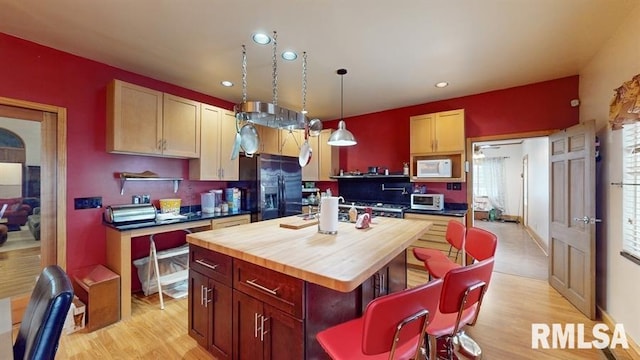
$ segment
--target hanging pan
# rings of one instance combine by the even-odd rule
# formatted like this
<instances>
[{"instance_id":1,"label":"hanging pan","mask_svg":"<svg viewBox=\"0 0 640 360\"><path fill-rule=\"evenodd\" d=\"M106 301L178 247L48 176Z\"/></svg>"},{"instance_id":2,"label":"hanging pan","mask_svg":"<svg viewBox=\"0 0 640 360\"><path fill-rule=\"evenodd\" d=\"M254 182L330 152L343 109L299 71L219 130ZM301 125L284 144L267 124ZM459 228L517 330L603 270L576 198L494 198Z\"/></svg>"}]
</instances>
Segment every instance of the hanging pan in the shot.
<instances>
[{"instance_id":1,"label":"hanging pan","mask_svg":"<svg viewBox=\"0 0 640 360\"><path fill-rule=\"evenodd\" d=\"M310 161L312 156L312 150L308 140L308 135L309 131L308 127L305 127L305 140L302 145L300 149L299 158L299 163L301 167L304 167L309 164Z\"/></svg>"}]
</instances>

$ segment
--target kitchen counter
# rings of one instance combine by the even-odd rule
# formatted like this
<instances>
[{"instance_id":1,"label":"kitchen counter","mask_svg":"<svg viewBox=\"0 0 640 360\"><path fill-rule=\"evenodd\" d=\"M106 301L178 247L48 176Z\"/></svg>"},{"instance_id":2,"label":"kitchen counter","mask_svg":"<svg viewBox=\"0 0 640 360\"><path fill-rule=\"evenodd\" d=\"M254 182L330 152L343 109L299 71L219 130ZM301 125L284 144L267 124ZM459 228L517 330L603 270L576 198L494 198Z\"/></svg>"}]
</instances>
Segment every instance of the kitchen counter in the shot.
<instances>
[{"instance_id":1,"label":"kitchen counter","mask_svg":"<svg viewBox=\"0 0 640 360\"><path fill-rule=\"evenodd\" d=\"M145 221L137 221L126 223L110 223L103 221L104 225L119 231L134 230L160 226L171 224L176 224L194 222L203 220L208 221L216 219L221 219L241 215L251 215L250 211L241 210L232 212L216 214L206 213L201 213L200 215L194 214L190 215L185 218L164 220L160 221L151 220Z\"/></svg>"},{"instance_id":2,"label":"kitchen counter","mask_svg":"<svg viewBox=\"0 0 640 360\"><path fill-rule=\"evenodd\" d=\"M461 217L466 216L467 210L462 209L446 209L438 211L430 210L408 209L404 210L405 213L423 214L427 215L450 216Z\"/></svg>"},{"instance_id":3,"label":"kitchen counter","mask_svg":"<svg viewBox=\"0 0 640 360\"><path fill-rule=\"evenodd\" d=\"M319 234L316 225L299 229L280 228L279 224L299 220L297 216L291 217L269 220L235 227L201 232L187 235L188 243L255 264L287 275L342 292L352 291L398 255L430 228L431 223L427 221L376 217L371 227L367 229L359 230L351 223L339 223L337 235Z\"/></svg>"},{"instance_id":4,"label":"kitchen counter","mask_svg":"<svg viewBox=\"0 0 640 360\"><path fill-rule=\"evenodd\" d=\"M131 318L131 279L132 275L131 238L173 231L188 229L209 230L217 226L231 226L250 222L250 212L246 211L239 212L232 212L221 215L206 214L197 216L193 216L182 219L167 220L159 222L151 221L126 224L111 224L105 222L107 255L106 266L120 276L120 315L121 319Z\"/></svg>"}]
</instances>

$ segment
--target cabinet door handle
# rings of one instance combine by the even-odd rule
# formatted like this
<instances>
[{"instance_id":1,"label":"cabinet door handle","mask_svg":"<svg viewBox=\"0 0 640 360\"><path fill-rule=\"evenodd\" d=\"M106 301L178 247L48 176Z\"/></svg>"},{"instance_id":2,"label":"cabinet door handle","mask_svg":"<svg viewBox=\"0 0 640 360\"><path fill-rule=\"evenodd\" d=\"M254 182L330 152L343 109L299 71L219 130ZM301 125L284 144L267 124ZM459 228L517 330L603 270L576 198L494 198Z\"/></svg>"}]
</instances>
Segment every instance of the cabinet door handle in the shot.
<instances>
[{"instance_id":1,"label":"cabinet door handle","mask_svg":"<svg viewBox=\"0 0 640 360\"><path fill-rule=\"evenodd\" d=\"M265 322L271 319L263 316L261 316L261 323L260 328L261 330L260 339L262 343L264 340L264 334L268 333L268 331L265 331Z\"/></svg>"},{"instance_id":2,"label":"cabinet door handle","mask_svg":"<svg viewBox=\"0 0 640 360\"><path fill-rule=\"evenodd\" d=\"M214 264L212 265L207 263L203 260L199 259L196 259L195 262L212 270L216 270L216 268L220 265L218 264Z\"/></svg>"},{"instance_id":3,"label":"cabinet door handle","mask_svg":"<svg viewBox=\"0 0 640 360\"><path fill-rule=\"evenodd\" d=\"M204 291L204 287L205 286L201 285L201 291L200 302L201 306L204 306L205 302L204 304L204 295L205 297L204 293L205 293Z\"/></svg>"},{"instance_id":4,"label":"cabinet door handle","mask_svg":"<svg viewBox=\"0 0 640 360\"><path fill-rule=\"evenodd\" d=\"M384 274L380 274L380 289L381 295L387 294L386 293L386 287L385 280L385 276Z\"/></svg>"},{"instance_id":5,"label":"cabinet door handle","mask_svg":"<svg viewBox=\"0 0 640 360\"><path fill-rule=\"evenodd\" d=\"M254 338L257 338L258 336L258 319L261 315L257 313L254 313Z\"/></svg>"},{"instance_id":6,"label":"cabinet door handle","mask_svg":"<svg viewBox=\"0 0 640 360\"><path fill-rule=\"evenodd\" d=\"M162 150L162 141L164 140L160 139L159 139L157 143L157 148L158 150Z\"/></svg>"},{"instance_id":7,"label":"cabinet door handle","mask_svg":"<svg viewBox=\"0 0 640 360\"><path fill-rule=\"evenodd\" d=\"M208 304L212 302L213 300L213 290L214 289L206 287L208 288L205 288L205 307L208 307ZM209 294L211 294L211 297L209 297Z\"/></svg>"},{"instance_id":8,"label":"cabinet door handle","mask_svg":"<svg viewBox=\"0 0 640 360\"><path fill-rule=\"evenodd\" d=\"M259 289L269 293L273 295L278 295L277 292L279 289L279 287L272 289L267 288L257 283L256 284L257 279L252 279L254 280L246 280L246 283L255 287Z\"/></svg>"}]
</instances>

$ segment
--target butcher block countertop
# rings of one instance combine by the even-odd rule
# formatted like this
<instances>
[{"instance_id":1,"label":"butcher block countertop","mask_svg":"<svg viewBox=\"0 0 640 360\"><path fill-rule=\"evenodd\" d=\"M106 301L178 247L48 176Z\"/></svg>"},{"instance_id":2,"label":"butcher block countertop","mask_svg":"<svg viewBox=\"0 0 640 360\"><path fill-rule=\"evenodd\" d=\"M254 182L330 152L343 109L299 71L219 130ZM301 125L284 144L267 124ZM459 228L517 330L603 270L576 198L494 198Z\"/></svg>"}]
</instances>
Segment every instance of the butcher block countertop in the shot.
<instances>
[{"instance_id":1,"label":"butcher block countertop","mask_svg":"<svg viewBox=\"0 0 640 360\"><path fill-rule=\"evenodd\" d=\"M350 292L356 288L403 251L430 228L432 222L421 220L385 218L375 217L369 229L356 229L353 223L339 222L337 235L320 234L316 225L297 229L280 227L280 223L298 223L301 217L293 216L231 227L194 233L187 235L187 242L194 245L205 248L313 283L343 292Z\"/></svg>"}]
</instances>

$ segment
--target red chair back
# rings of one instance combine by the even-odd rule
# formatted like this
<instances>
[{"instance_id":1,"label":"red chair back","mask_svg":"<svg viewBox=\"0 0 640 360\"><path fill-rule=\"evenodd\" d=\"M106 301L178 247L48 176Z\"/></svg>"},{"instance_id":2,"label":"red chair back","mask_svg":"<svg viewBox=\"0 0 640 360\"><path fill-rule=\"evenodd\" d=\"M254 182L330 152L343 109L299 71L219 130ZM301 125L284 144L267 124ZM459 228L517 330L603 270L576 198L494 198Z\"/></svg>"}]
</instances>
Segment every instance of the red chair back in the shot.
<instances>
[{"instance_id":1,"label":"red chair back","mask_svg":"<svg viewBox=\"0 0 640 360\"><path fill-rule=\"evenodd\" d=\"M477 304L476 315L483 296L489 284L495 260L491 257L482 261L466 266L455 268L446 273L440 298L439 311L444 314L458 313L458 320L463 311Z\"/></svg>"},{"instance_id":2,"label":"red chair back","mask_svg":"<svg viewBox=\"0 0 640 360\"><path fill-rule=\"evenodd\" d=\"M459 250L463 248L463 244L465 239L466 229L465 225L461 222L454 220L449 220L447 226L445 237L448 243L456 249Z\"/></svg>"},{"instance_id":3,"label":"red chair back","mask_svg":"<svg viewBox=\"0 0 640 360\"><path fill-rule=\"evenodd\" d=\"M497 248L497 239L496 235L486 230L474 227L467 229L465 241L465 252L475 260L480 261L487 259L494 256Z\"/></svg>"},{"instance_id":4,"label":"red chair back","mask_svg":"<svg viewBox=\"0 0 640 360\"><path fill-rule=\"evenodd\" d=\"M443 283L442 279L437 279L422 285L384 296L375 299L368 304L363 315L363 327L362 352L367 355L375 355L392 351L394 345L398 348L410 341L416 341L416 351L422 341L427 322L436 313ZM400 339L396 345L394 339L399 324L424 310L428 310L427 321L413 321L404 326L400 335Z\"/></svg>"}]
</instances>

